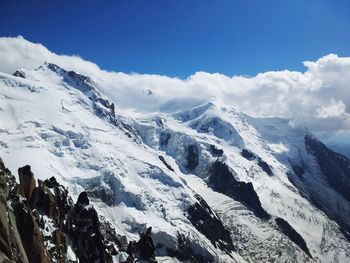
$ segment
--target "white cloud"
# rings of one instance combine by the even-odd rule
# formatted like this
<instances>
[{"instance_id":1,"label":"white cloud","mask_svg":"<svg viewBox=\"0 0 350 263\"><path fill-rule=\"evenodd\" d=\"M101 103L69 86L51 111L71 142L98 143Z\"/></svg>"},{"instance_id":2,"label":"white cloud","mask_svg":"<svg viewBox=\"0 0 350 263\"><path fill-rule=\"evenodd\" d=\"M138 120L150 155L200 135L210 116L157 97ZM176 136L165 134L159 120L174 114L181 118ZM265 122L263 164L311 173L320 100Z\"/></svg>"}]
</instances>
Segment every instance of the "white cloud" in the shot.
<instances>
[{"instance_id":1,"label":"white cloud","mask_svg":"<svg viewBox=\"0 0 350 263\"><path fill-rule=\"evenodd\" d=\"M316 131L350 131L350 57L342 57L332 54L323 57L313 62L304 62L306 72L287 71L272 71L259 74L253 77L236 76L230 77L218 73L212 74L204 72L198 72L184 80L164 76L144 74L129 74L103 71L93 63L84 60L77 56L56 55L42 45L29 42L21 37L16 38L0 38L0 71L12 73L19 68L34 69L46 61L54 63L67 69L92 76L99 84L100 88L116 99L118 107L128 107L148 109L154 109L159 108L161 104L169 100L174 100L173 105L176 99L188 99L186 103L190 100L203 101L213 100L233 106L238 110L254 116L278 116L291 118L294 125L300 125L307 126ZM147 89L152 90L153 96L145 96Z\"/></svg>"},{"instance_id":2,"label":"white cloud","mask_svg":"<svg viewBox=\"0 0 350 263\"><path fill-rule=\"evenodd\" d=\"M340 100L337 101L332 98L329 104L327 105L320 106L316 111L316 117L319 118L335 118L340 117L345 114L346 107L344 103Z\"/></svg>"},{"instance_id":3,"label":"white cloud","mask_svg":"<svg viewBox=\"0 0 350 263\"><path fill-rule=\"evenodd\" d=\"M0 72L12 73L20 68L29 69L34 69L42 65L45 61L57 63L59 65L64 68L68 68L71 70L75 70L80 71L85 74L96 74L100 69L96 64L84 60L77 56L58 55L50 51L44 46L40 44L36 44L26 40L21 35L15 38L9 37L0 37Z\"/></svg>"}]
</instances>

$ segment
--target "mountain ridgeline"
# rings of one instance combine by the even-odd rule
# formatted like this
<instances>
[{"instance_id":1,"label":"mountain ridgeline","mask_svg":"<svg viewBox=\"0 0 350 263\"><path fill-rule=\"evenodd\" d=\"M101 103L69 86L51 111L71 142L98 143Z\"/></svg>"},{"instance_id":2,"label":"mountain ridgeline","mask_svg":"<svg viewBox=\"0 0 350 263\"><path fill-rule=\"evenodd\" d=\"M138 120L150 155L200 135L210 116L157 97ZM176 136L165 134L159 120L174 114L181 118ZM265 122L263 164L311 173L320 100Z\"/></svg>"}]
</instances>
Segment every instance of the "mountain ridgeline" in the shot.
<instances>
[{"instance_id":1,"label":"mountain ridgeline","mask_svg":"<svg viewBox=\"0 0 350 263\"><path fill-rule=\"evenodd\" d=\"M12 75L0 73L0 156L4 162L0 162L0 262L201 262L346 262L350 260L350 159L331 150L307 130L291 126L288 120L280 118L255 118L239 112L231 106L212 101L199 101L195 98L175 98L169 101L147 86L128 90L119 83L109 82L97 76L86 76L51 63L47 63L34 70L19 69ZM10 172L16 170L19 174L15 176Z\"/></svg>"},{"instance_id":2,"label":"mountain ridgeline","mask_svg":"<svg viewBox=\"0 0 350 263\"><path fill-rule=\"evenodd\" d=\"M125 236L118 235L108 221L98 215L95 209L89 202L89 198L86 192L81 192L75 204L66 189L56 181L55 176L43 181L38 180L38 186L29 165L17 169L20 181L18 185L15 178L0 159L0 182L1 212L0 230L1 234L0 247L0 262L14 262L18 263L35 262L115 262L117 258L124 262L133 262L139 260L144 260L150 262L155 262L155 250L151 235L151 226L140 234L140 238L137 242L133 241L129 242Z\"/></svg>"}]
</instances>

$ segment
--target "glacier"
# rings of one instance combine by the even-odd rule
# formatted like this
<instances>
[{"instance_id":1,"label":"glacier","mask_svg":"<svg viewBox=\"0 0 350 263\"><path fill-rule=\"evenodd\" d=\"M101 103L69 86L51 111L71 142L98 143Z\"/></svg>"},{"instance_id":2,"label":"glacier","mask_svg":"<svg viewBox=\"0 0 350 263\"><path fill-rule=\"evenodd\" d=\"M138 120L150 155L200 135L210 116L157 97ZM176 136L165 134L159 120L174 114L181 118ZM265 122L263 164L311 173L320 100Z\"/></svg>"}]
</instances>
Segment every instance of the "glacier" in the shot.
<instances>
[{"instance_id":1,"label":"glacier","mask_svg":"<svg viewBox=\"0 0 350 263\"><path fill-rule=\"evenodd\" d=\"M350 160L346 157L329 150L308 129L292 126L290 120L282 118L256 118L236 110L234 105L228 105L216 100L205 101L194 98L170 99L147 88L128 90L94 76L86 76L50 63L46 63L34 70L18 69L14 75L0 73L0 156L13 174L20 167L30 164L37 178L44 180L54 176L58 182L67 188L76 202L81 191L87 191L98 214L110 222L119 234L135 241L144 227L151 227L158 260L172 262L187 261L193 258L200 262L350 262L350 200L348 196L350 187ZM332 163L331 168L325 164L325 160ZM185 242L187 251L182 247Z\"/></svg>"}]
</instances>

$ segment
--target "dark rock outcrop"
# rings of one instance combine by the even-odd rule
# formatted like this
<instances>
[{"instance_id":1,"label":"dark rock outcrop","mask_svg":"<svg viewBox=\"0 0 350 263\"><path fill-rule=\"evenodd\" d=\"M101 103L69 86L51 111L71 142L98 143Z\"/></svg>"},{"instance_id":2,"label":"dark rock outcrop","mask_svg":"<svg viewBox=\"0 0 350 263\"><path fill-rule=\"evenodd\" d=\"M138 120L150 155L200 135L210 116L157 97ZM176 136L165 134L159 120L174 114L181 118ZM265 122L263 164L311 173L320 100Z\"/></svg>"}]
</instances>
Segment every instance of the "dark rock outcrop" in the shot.
<instances>
[{"instance_id":1,"label":"dark rock outcrop","mask_svg":"<svg viewBox=\"0 0 350 263\"><path fill-rule=\"evenodd\" d=\"M51 258L47 255L43 238L40 228L37 221L37 216L32 210L28 201L25 197L30 196L35 186L35 182L33 174L30 169L30 166L25 166L19 169L20 186L18 186L13 175L5 167L2 161L0 159L0 230L1 234L0 241L0 259L10 262L51 262ZM18 195L16 189L19 189L20 195Z\"/></svg>"},{"instance_id":2,"label":"dark rock outcrop","mask_svg":"<svg viewBox=\"0 0 350 263\"><path fill-rule=\"evenodd\" d=\"M126 236L122 236L117 234L114 227L105 218L101 217L100 218L100 227L102 236L104 237L107 250L111 252L111 255L116 255L117 253L122 251L125 252L127 251L128 243Z\"/></svg>"},{"instance_id":3,"label":"dark rock outcrop","mask_svg":"<svg viewBox=\"0 0 350 263\"><path fill-rule=\"evenodd\" d=\"M17 198L12 199L11 206L13 210L21 240L29 262L51 262L50 258L48 257L44 243L43 237L40 230L39 226L28 204L27 200L23 200L20 196L15 197Z\"/></svg>"},{"instance_id":4,"label":"dark rock outcrop","mask_svg":"<svg viewBox=\"0 0 350 263\"><path fill-rule=\"evenodd\" d=\"M275 221L279 228L282 233L284 234L299 247L309 256L312 258L312 256L309 251L309 250L305 241L302 237L288 222L281 218L276 218Z\"/></svg>"},{"instance_id":5,"label":"dark rock outcrop","mask_svg":"<svg viewBox=\"0 0 350 263\"><path fill-rule=\"evenodd\" d=\"M193 246L193 244L189 238L184 235L180 233L178 233L177 238L177 250L175 250L167 249L167 254L168 252L169 256L177 258L181 262L202 263L210 263L215 262L215 258L211 255L208 252L205 256L197 252L199 251L194 251Z\"/></svg>"},{"instance_id":6,"label":"dark rock outcrop","mask_svg":"<svg viewBox=\"0 0 350 263\"><path fill-rule=\"evenodd\" d=\"M270 176L274 175L273 174L273 173L269 164L268 164L263 160L260 158L258 160L258 164L262 169L265 172Z\"/></svg>"},{"instance_id":7,"label":"dark rock outcrop","mask_svg":"<svg viewBox=\"0 0 350 263\"><path fill-rule=\"evenodd\" d=\"M92 198L98 198L109 206L114 206L116 201L115 198L115 193L109 188L104 186L98 185L100 186L95 186L94 188L90 189L87 190L87 194Z\"/></svg>"},{"instance_id":8,"label":"dark rock outcrop","mask_svg":"<svg viewBox=\"0 0 350 263\"><path fill-rule=\"evenodd\" d=\"M44 181L42 182L45 186L53 196L53 198L56 204L57 209L58 207L59 214L58 218L60 223L65 220L66 220L68 214L73 206L73 201L71 197L70 197L67 189L61 185L56 181L55 177L51 177L51 178Z\"/></svg>"},{"instance_id":9,"label":"dark rock outcrop","mask_svg":"<svg viewBox=\"0 0 350 263\"><path fill-rule=\"evenodd\" d=\"M350 160L346 157L327 148L323 143L318 140L311 134L306 134L304 140L305 138L305 143L308 150L311 153L316 157L317 162L323 173L326 177L330 185L331 186L342 195L350 202Z\"/></svg>"},{"instance_id":10,"label":"dark rock outcrop","mask_svg":"<svg viewBox=\"0 0 350 263\"><path fill-rule=\"evenodd\" d=\"M6 194L8 199L12 196L16 195L18 192L18 185L16 181L16 178L13 176L8 168L6 168L1 158L0 159L0 173L3 177L3 184L4 190L6 187Z\"/></svg>"},{"instance_id":11,"label":"dark rock outcrop","mask_svg":"<svg viewBox=\"0 0 350 263\"><path fill-rule=\"evenodd\" d=\"M155 263L157 262L155 256L155 247L153 243L153 240L151 236L151 232L152 228L150 226L145 232L141 233L140 232L140 237L139 241L132 241L128 244L127 251L129 255L127 262L144 262Z\"/></svg>"},{"instance_id":12,"label":"dark rock outcrop","mask_svg":"<svg viewBox=\"0 0 350 263\"><path fill-rule=\"evenodd\" d=\"M216 148L215 145L210 145L210 151L213 157L221 157L223 155L224 151L221 149Z\"/></svg>"},{"instance_id":13,"label":"dark rock outcrop","mask_svg":"<svg viewBox=\"0 0 350 263\"><path fill-rule=\"evenodd\" d=\"M91 179L81 179L77 178L77 183L81 185L86 191L87 194L89 198L98 199L102 201L109 206L113 206L117 204L116 196L115 191L116 193L118 186L119 188L119 183L115 178L115 177L108 174L105 175L100 177L96 177L90 180Z\"/></svg>"},{"instance_id":14,"label":"dark rock outcrop","mask_svg":"<svg viewBox=\"0 0 350 263\"><path fill-rule=\"evenodd\" d=\"M53 177L44 181L38 180L38 186L34 190L31 197L30 202L31 209L35 209L38 214L38 223L43 230L48 222L43 221L45 216L51 220L52 220L51 227L54 228L52 236L48 235L44 237L46 243L51 244L50 247L49 253L53 258L56 257L56 260L59 260L58 255L66 254L67 250L68 237L67 230L67 221L70 211L73 206L73 201L69 196L67 190L57 182L55 178Z\"/></svg>"},{"instance_id":15,"label":"dark rock outcrop","mask_svg":"<svg viewBox=\"0 0 350 263\"><path fill-rule=\"evenodd\" d=\"M247 149L243 149L241 152L242 157L250 161L257 159L257 163L260 168L270 176L274 175L273 174L272 170L269 164L266 162L260 157L255 154L249 150Z\"/></svg>"},{"instance_id":16,"label":"dark rock outcrop","mask_svg":"<svg viewBox=\"0 0 350 263\"><path fill-rule=\"evenodd\" d=\"M97 212L90 204L89 206L89 200L86 192L82 192L79 196L77 202L74 206L70 214L69 219L69 225L70 234L72 237L75 250L78 257L81 262L106 262L112 260L108 258L111 256L106 253L102 235L100 229L100 225Z\"/></svg>"},{"instance_id":17,"label":"dark rock outcrop","mask_svg":"<svg viewBox=\"0 0 350 263\"><path fill-rule=\"evenodd\" d=\"M36 186L34 176L29 165L27 165L18 169L19 181L20 181L19 188L19 194L20 194L24 197L29 200L33 191Z\"/></svg>"},{"instance_id":18,"label":"dark rock outcrop","mask_svg":"<svg viewBox=\"0 0 350 263\"><path fill-rule=\"evenodd\" d=\"M222 222L216 214L205 201L202 197L198 195L195 196L198 201L188 209L188 218L192 224L196 227L196 229L209 239L214 246L219 248L223 251L225 251L229 254L235 250L230 236L230 232L225 228Z\"/></svg>"},{"instance_id":19,"label":"dark rock outcrop","mask_svg":"<svg viewBox=\"0 0 350 263\"><path fill-rule=\"evenodd\" d=\"M19 70L16 70L13 74L13 76L20 77L21 78L25 78L25 73Z\"/></svg>"},{"instance_id":20,"label":"dark rock outcrop","mask_svg":"<svg viewBox=\"0 0 350 263\"><path fill-rule=\"evenodd\" d=\"M8 200L11 199L14 193L11 193L11 184L13 188L14 176L10 172L4 165L4 164L0 157L0 261L2 262L25 263L29 263L28 258L23 246L19 232L17 227L16 218L11 208L8 204Z\"/></svg>"},{"instance_id":21,"label":"dark rock outcrop","mask_svg":"<svg viewBox=\"0 0 350 263\"><path fill-rule=\"evenodd\" d=\"M43 181L38 180L38 186L32 189L34 177L29 165L19 169L19 175L23 177L21 182L25 185L17 185L14 177L0 159L0 262L27 263L35 262L42 263L56 262L63 263L84 262L90 262L113 263L112 255L127 259L126 253L128 246L136 245L135 254L129 256L128 262L134 262L134 260L143 259L149 262L155 262L155 252L150 229L140 236L140 241L128 243L126 237L118 235L110 223L104 219L99 217L96 211L90 203L88 196L86 192L81 193L75 205L64 187L58 183L54 177ZM16 192L19 188L26 195L31 195L29 200ZM68 257L68 246L71 246L70 259Z\"/></svg>"},{"instance_id":22,"label":"dark rock outcrop","mask_svg":"<svg viewBox=\"0 0 350 263\"><path fill-rule=\"evenodd\" d=\"M348 241L349 243L350 241L350 233L347 231L342 227L340 227L340 230L344 236Z\"/></svg>"},{"instance_id":23,"label":"dark rock outcrop","mask_svg":"<svg viewBox=\"0 0 350 263\"><path fill-rule=\"evenodd\" d=\"M197 146L195 145L190 145L188 146L187 155L187 167L189 170L193 170L198 166L199 162L199 151Z\"/></svg>"},{"instance_id":24,"label":"dark rock outcrop","mask_svg":"<svg viewBox=\"0 0 350 263\"><path fill-rule=\"evenodd\" d=\"M234 171L230 171L227 165L219 161L217 161L212 165L208 182L211 187L216 191L220 192L226 195L231 197L236 200L243 203L247 208L255 213L259 217L264 220L270 219L270 216L262 207L258 196L254 189L252 182L247 182L249 183L237 181L234 176Z\"/></svg>"},{"instance_id":25,"label":"dark rock outcrop","mask_svg":"<svg viewBox=\"0 0 350 263\"><path fill-rule=\"evenodd\" d=\"M168 164L163 156L158 156L159 158L162 162L170 171L174 172L174 169Z\"/></svg>"},{"instance_id":26,"label":"dark rock outcrop","mask_svg":"<svg viewBox=\"0 0 350 263\"><path fill-rule=\"evenodd\" d=\"M148 262L156 262L155 255L155 247L153 243L153 240L151 236L152 227L149 227L145 232L140 234L140 238L138 242L137 243L137 250L142 260L146 260Z\"/></svg>"},{"instance_id":27,"label":"dark rock outcrop","mask_svg":"<svg viewBox=\"0 0 350 263\"><path fill-rule=\"evenodd\" d=\"M85 206L89 205L89 199L86 192L84 191L85 192L81 192L78 198L76 206L77 205L79 205L77 204Z\"/></svg>"},{"instance_id":28,"label":"dark rock outcrop","mask_svg":"<svg viewBox=\"0 0 350 263\"><path fill-rule=\"evenodd\" d=\"M131 262L143 262L156 263L155 250L155 248L151 234L152 230L152 227L148 227L145 232L141 233L140 232L140 237L139 241L133 241L129 242L127 250L127 252L129 256L126 262L128 263Z\"/></svg>"},{"instance_id":29,"label":"dark rock outcrop","mask_svg":"<svg viewBox=\"0 0 350 263\"><path fill-rule=\"evenodd\" d=\"M56 203L52 194L46 187L42 182L39 182L39 186L34 189L30 200L31 208L36 210L41 214L47 215L49 218L54 219L58 219L59 215L58 209L56 205Z\"/></svg>"},{"instance_id":30,"label":"dark rock outcrop","mask_svg":"<svg viewBox=\"0 0 350 263\"><path fill-rule=\"evenodd\" d=\"M171 135L167 133L161 133L159 139L160 148L161 147L167 146L170 138L171 138Z\"/></svg>"},{"instance_id":31,"label":"dark rock outcrop","mask_svg":"<svg viewBox=\"0 0 350 263\"><path fill-rule=\"evenodd\" d=\"M297 175L300 180L303 180L303 178L305 171L305 164L303 162L300 164L293 164L291 161L290 163L294 173Z\"/></svg>"},{"instance_id":32,"label":"dark rock outcrop","mask_svg":"<svg viewBox=\"0 0 350 263\"><path fill-rule=\"evenodd\" d=\"M250 161L255 159L256 158L255 154L251 152L251 151L247 149L243 149L241 152L241 154L245 159L250 160Z\"/></svg>"},{"instance_id":33,"label":"dark rock outcrop","mask_svg":"<svg viewBox=\"0 0 350 263\"><path fill-rule=\"evenodd\" d=\"M71 199L68 195L68 191L64 187L57 183L56 178L52 177L44 181L38 180L38 186L33 189L30 199L25 199L25 203L28 203L27 210L31 212L35 221L32 225L38 225L35 228L35 236L42 239L41 243L43 247L42 249L50 260L56 262L66 262L67 258L66 257L69 237L66 232L66 222L70 208L72 207L73 203ZM27 246L31 246L32 241L22 238L22 242ZM24 234L30 236L25 228ZM33 180L34 180L34 176L32 172L26 174L31 174ZM31 256L36 253L29 252ZM35 251L39 249L34 247ZM25 221L29 221L28 217Z\"/></svg>"}]
</instances>

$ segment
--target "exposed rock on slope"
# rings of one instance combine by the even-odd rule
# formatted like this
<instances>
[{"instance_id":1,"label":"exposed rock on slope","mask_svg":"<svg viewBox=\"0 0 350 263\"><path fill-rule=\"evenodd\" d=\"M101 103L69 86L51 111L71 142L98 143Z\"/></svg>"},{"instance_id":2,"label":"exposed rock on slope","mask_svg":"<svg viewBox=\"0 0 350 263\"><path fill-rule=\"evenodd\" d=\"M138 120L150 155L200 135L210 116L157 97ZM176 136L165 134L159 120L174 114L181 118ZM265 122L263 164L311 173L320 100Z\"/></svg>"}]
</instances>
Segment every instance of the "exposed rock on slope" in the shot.
<instances>
[{"instance_id":1,"label":"exposed rock on slope","mask_svg":"<svg viewBox=\"0 0 350 263\"><path fill-rule=\"evenodd\" d=\"M214 211L213 211L205 201L205 200L198 195L196 195L198 202L191 206L188 211L189 219L196 228L202 233L212 242L214 246L218 246L221 249L229 254L233 251L235 251L230 235L229 231L224 227L221 221Z\"/></svg>"},{"instance_id":2,"label":"exposed rock on slope","mask_svg":"<svg viewBox=\"0 0 350 263\"><path fill-rule=\"evenodd\" d=\"M198 153L198 149L196 145L189 145L188 150L188 155L187 159L188 163L187 164L187 168L190 170L194 170L197 166L199 162Z\"/></svg>"},{"instance_id":3,"label":"exposed rock on slope","mask_svg":"<svg viewBox=\"0 0 350 263\"><path fill-rule=\"evenodd\" d=\"M253 153L250 151L246 149L244 149L241 151L241 155L246 159L250 161L257 159L257 163L260 168L269 175L273 175L273 173L269 164L267 163L261 158L257 156Z\"/></svg>"},{"instance_id":4,"label":"exposed rock on slope","mask_svg":"<svg viewBox=\"0 0 350 263\"><path fill-rule=\"evenodd\" d=\"M329 149L322 143L310 134L305 135L305 143L307 147L312 153L316 158L318 163L321 168L323 173L327 178L330 185L340 193L348 200L350 201L350 160L346 157L333 151Z\"/></svg>"},{"instance_id":5,"label":"exposed rock on slope","mask_svg":"<svg viewBox=\"0 0 350 263\"><path fill-rule=\"evenodd\" d=\"M13 183L13 177L4 166L0 158L1 168L0 175L2 183L1 184L1 201L2 210L6 212L1 214L2 218L1 221L0 232L4 233L4 239L2 242L0 254L4 254L0 257L17 262L52 262L46 252L42 235L35 216L31 209L27 200L20 195L16 194L7 188ZM24 195L30 193L33 189L31 188L33 184L31 171L29 165L18 170L21 172L20 176L28 176L21 182L25 184L19 185L19 189L23 191ZM11 196L7 194L11 192Z\"/></svg>"},{"instance_id":6,"label":"exposed rock on slope","mask_svg":"<svg viewBox=\"0 0 350 263\"><path fill-rule=\"evenodd\" d=\"M150 97L145 91L149 88L135 83L127 88L120 82L113 82L101 76L85 76L47 63L36 70L20 70L26 78L0 73L0 155L14 172L25 161L36 167L36 177L40 179L33 188L30 179L22 190L29 199L21 198L27 205L40 230L47 256L63 263L67 255L74 262L80 255L73 237L71 223L75 205L67 193L67 188L75 201L81 191L86 191L89 202L99 215L99 227L106 253L97 252L89 256L124 261L129 257L138 260L144 255L160 257L175 257L181 261L196 260L200 262L288 262L347 262L350 257L350 243L346 238L350 215L350 203L324 173L326 162L318 162L316 155L305 147L305 130L289 126L290 120L278 118L253 118L237 111L230 105L179 97L169 101L157 90ZM153 244L145 242L149 251L145 253L138 251L139 232L145 234L147 226L152 226ZM18 195L16 180L8 180L7 211ZM340 169L342 161L329 154L335 172L338 168L346 174L346 169ZM291 227L286 231L270 218L283 218ZM90 232L98 235L88 219L86 223ZM303 249L300 240L304 240L312 258ZM127 254L129 242L122 235L135 242ZM291 233L296 233L301 237L293 240ZM20 228L14 220L20 241ZM230 239L235 250L229 250ZM13 245L17 252L21 247ZM22 243L23 254L27 256Z\"/></svg>"},{"instance_id":7,"label":"exposed rock on slope","mask_svg":"<svg viewBox=\"0 0 350 263\"><path fill-rule=\"evenodd\" d=\"M96 210L89 204L89 200L86 192L82 192L79 196L77 202L72 209L69 215L69 231L73 241L73 245L79 258L83 262L91 262L100 261L104 262L111 261L111 259L107 260L111 255L106 254L104 242L100 229L100 226L98 216Z\"/></svg>"},{"instance_id":8,"label":"exposed rock on slope","mask_svg":"<svg viewBox=\"0 0 350 263\"><path fill-rule=\"evenodd\" d=\"M25 74L19 70L16 70L13 74L13 76L20 77L21 78L25 78Z\"/></svg>"},{"instance_id":9,"label":"exposed rock on slope","mask_svg":"<svg viewBox=\"0 0 350 263\"><path fill-rule=\"evenodd\" d=\"M312 257L310 253L306 243L304 239L298 234L288 222L281 218L276 218L275 221L282 232L283 233L287 236L297 245L308 255L311 257Z\"/></svg>"},{"instance_id":10,"label":"exposed rock on slope","mask_svg":"<svg viewBox=\"0 0 350 263\"><path fill-rule=\"evenodd\" d=\"M21 238L18 227L17 228L16 218L11 208L8 204L8 200L13 196L12 190L14 178L8 169L6 169L1 159L0 160L0 261L2 262L7 260L9 262L14 262L25 263L29 262L27 255L22 243Z\"/></svg>"},{"instance_id":11,"label":"exposed rock on slope","mask_svg":"<svg viewBox=\"0 0 350 263\"><path fill-rule=\"evenodd\" d=\"M31 167L28 165L18 169L18 173L20 182L19 187L19 194L29 200L36 185L33 173L31 171Z\"/></svg>"},{"instance_id":12,"label":"exposed rock on slope","mask_svg":"<svg viewBox=\"0 0 350 263\"><path fill-rule=\"evenodd\" d=\"M262 207L258 196L255 191L252 183L248 183L242 182L237 181L234 176L233 171L230 171L228 167L223 163L217 160L212 166L208 182L212 187L215 190L231 197L236 200L241 202L246 205L248 209L252 210L257 216L265 220L269 220L270 216Z\"/></svg>"},{"instance_id":13,"label":"exposed rock on slope","mask_svg":"<svg viewBox=\"0 0 350 263\"><path fill-rule=\"evenodd\" d=\"M43 263L54 262L102 262L113 262L117 259L125 259L117 262L132 262L142 259L148 262L155 262L155 250L151 234L151 228L141 235L139 241L127 243L127 238L116 234L114 229L105 219L100 219L96 211L90 203L86 192L81 193L75 205L69 196L67 190L52 177L44 181L38 181L38 186L34 188L35 184L34 176L29 165L24 166L18 170L21 181L18 186L13 176L0 159L0 262L28 263L35 262ZM17 192L17 188L28 197L28 199Z\"/></svg>"}]
</instances>

